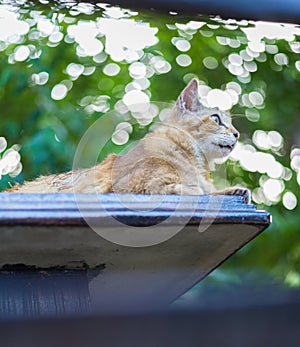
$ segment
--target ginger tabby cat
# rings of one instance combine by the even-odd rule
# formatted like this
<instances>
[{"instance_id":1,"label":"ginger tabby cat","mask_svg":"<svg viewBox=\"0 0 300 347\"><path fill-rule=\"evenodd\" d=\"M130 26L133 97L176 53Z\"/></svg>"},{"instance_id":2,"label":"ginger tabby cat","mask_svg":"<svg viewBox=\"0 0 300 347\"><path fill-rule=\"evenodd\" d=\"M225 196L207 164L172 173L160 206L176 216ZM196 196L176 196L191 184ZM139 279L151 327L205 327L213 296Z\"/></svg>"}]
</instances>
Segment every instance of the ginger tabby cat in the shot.
<instances>
[{"instance_id":1,"label":"ginger tabby cat","mask_svg":"<svg viewBox=\"0 0 300 347\"><path fill-rule=\"evenodd\" d=\"M206 108L200 102L198 96L198 81L194 78L181 93L172 111L165 121L139 141L137 145L123 155L110 154L105 160L93 167L49 176L42 176L31 182L26 182L22 185L14 187L7 191L19 193L57 193L61 192L98 193L109 193L176 194L199 195L203 194L226 195L241 195L246 203L250 203L250 193L248 189L235 187L220 191L216 191L210 178L210 167L215 159L228 156L235 146L239 137L239 133L232 125L230 116L216 108Z\"/></svg>"}]
</instances>

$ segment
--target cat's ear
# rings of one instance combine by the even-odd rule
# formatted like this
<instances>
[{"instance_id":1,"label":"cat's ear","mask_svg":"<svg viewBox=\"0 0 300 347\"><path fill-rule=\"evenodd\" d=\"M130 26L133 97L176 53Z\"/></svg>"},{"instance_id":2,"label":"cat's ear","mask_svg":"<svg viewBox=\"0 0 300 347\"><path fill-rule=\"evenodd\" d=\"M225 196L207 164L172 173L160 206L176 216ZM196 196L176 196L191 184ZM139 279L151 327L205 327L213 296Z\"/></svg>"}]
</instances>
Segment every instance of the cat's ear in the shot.
<instances>
[{"instance_id":1,"label":"cat's ear","mask_svg":"<svg viewBox=\"0 0 300 347\"><path fill-rule=\"evenodd\" d=\"M179 96L176 103L177 107L182 111L189 110L187 111L193 112L197 111L201 106L201 104L199 100L198 91L198 80L195 78L193 78Z\"/></svg>"}]
</instances>

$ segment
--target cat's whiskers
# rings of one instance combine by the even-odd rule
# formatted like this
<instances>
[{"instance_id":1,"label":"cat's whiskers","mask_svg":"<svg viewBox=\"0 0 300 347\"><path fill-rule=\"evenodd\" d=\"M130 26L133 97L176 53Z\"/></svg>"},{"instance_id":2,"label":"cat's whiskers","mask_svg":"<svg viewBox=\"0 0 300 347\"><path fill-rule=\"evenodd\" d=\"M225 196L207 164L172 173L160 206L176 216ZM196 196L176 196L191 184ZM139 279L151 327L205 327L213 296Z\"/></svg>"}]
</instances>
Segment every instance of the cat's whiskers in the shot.
<instances>
[{"instance_id":1,"label":"cat's whiskers","mask_svg":"<svg viewBox=\"0 0 300 347\"><path fill-rule=\"evenodd\" d=\"M241 117L245 117L245 114L231 114L231 118Z\"/></svg>"}]
</instances>

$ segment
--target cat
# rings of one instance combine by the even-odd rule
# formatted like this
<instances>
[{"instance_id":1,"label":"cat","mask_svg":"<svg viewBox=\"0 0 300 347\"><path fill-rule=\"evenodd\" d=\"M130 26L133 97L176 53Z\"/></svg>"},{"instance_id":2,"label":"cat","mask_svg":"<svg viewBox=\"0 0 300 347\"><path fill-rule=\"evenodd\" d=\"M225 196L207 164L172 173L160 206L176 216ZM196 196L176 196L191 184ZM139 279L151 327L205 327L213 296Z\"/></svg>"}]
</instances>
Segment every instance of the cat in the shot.
<instances>
[{"instance_id":1,"label":"cat","mask_svg":"<svg viewBox=\"0 0 300 347\"><path fill-rule=\"evenodd\" d=\"M132 148L124 155L109 154L105 160L93 167L49 176L42 176L31 182L26 182L22 185L16 186L7 191L19 193L57 193L61 192L102 193L173 194L201 195L205 194L242 196L245 203L250 203L250 191L245 188L233 187L217 192L210 177L210 167L217 158L227 157L236 145L239 137L238 131L233 127L230 115L215 108L207 108L199 101L198 90L198 79L192 79L179 96L172 110L165 120L145 136Z\"/></svg>"}]
</instances>

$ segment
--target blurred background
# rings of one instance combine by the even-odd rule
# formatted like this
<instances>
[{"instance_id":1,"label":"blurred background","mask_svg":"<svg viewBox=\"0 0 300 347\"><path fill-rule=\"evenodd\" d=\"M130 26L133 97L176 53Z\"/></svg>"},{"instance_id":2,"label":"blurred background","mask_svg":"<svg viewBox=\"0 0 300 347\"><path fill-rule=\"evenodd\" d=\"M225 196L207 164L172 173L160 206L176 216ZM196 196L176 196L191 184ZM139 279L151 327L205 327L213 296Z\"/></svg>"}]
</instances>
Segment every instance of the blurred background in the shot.
<instances>
[{"instance_id":1,"label":"blurred background","mask_svg":"<svg viewBox=\"0 0 300 347\"><path fill-rule=\"evenodd\" d=\"M173 102L191 78L196 77L200 80L200 96L203 103L230 111L235 125L241 133L239 144L227 161L227 185L247 186L253 193L253 202L260 208L270 211L273 216L273 225L187 294L181 300L192 300L213 283L222 286L243 286L247 283L273 282L284 288L300 286L299 188L300 180L300 156L299 119L300 105L299 91L300 83L300 28L294 25L265 22L226 20L216 17L197 16L191 20L172 12L164 14L148 11L138 12L101 3L97 4L61 2L55 6L42 0L35 2L1 2L0 7L0 105L1 112L0 133L0 189L4 190L17 182L33 179L39 175L70 170L77 145L85 131L98 119L108 112L118 112L121 120L99 161L109 152L119 153L124 147L142 137L156 120L161 119L163 113L154 102ZM149 103L147 110L140 112L132 106L137 103Z\"/></svg>"}]
</instances>

